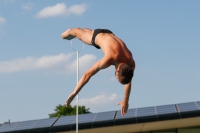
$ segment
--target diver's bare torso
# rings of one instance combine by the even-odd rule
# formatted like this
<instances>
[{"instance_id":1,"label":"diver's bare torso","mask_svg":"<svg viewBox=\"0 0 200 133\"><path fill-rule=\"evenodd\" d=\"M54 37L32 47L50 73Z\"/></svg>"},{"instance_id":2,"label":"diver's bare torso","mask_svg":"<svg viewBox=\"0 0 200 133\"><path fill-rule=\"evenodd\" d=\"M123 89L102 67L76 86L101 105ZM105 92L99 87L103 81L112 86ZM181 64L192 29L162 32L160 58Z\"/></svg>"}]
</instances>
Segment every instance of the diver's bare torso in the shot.
<instances>
[{"instance_id":1,"label":"diver's bare torso","mask_svg":"<svg viewBox=\"0 0 200 133\"><path fill-rule=\"evenodd\" d=\"M96 36L95 43L100 46L105 56L110 56L111 60L111 64L109 65L115 65L119 63L125 63L132 67L134 70L135 64L135 63L132 57L132 53L130 51L126 46L124 42L113 34L100 33Z\"/></svg>"}]
</instances>

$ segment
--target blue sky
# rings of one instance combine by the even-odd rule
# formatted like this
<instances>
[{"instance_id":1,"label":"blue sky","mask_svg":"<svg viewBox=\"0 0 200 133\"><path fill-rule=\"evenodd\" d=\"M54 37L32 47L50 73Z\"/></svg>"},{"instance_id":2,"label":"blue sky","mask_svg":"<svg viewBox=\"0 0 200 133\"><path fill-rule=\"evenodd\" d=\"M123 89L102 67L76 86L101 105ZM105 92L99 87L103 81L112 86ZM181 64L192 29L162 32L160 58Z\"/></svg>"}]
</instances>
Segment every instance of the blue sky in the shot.
<instances>
[{"instance_id":1,"label":"blue sky","mask_svg":"<svg viewBox=\"0 0 200 133\"><path fill-rule=\"evenodd\" d=\"M87 27L92 29L99 28L106 28L112 31L123 40L131 51L136 62L136 68L129 103L130 108L134 108L161 105L178 103L196 101L200 101L199 95L200 95L200 27L200 1L196 0L170 0L166 1L162 0L148 0L138 1L134 0L118 1L109 1L103 0L99 1L87 0L78 1L78 0L69 1L57 0L40 1L28 0L1 0L0 3L0 123L10 120L12 121L20 121L36 119L47 118L49 113L53 113L55 108L59 104L64 104L68 96L73 90L76 84L76 52L71 49L69 41L61 39L61 33L70 28L79 27L83 28ZM90 81L81 91L79 95L80 100L80 104L84 105L89 108L91 112L100 112L121 109L116 103L123 100L123 87L114 77L114 66L101 71L93 77ZM91 67L93 63L102 58L102 52L93 47L85 45L84 50L80 52L80 76ZM73 46L79 48L84 44L76 39L73 42Z\"/></svg>"}]
</instances>

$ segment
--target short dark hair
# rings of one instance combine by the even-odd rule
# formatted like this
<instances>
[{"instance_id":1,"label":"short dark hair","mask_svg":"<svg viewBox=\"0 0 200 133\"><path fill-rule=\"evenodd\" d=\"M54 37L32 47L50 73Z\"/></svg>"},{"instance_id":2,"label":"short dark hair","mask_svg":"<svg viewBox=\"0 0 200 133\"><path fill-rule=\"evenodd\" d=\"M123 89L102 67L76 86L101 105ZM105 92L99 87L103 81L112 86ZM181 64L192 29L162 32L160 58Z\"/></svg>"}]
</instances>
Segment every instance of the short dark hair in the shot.
<instances>
[{"instance_id":1,"label":"short dark hair","mask_svg":"<svg viewBox=\"0 0 200 133\"><path fill-rule=\"evenodd\" d=\"M128 67L130 66L124 63L119 67L119 70L118 75L119 79L118 79L120 83L124 84L128 84L131 80L133 76L133 69L130 67Z\"/></svg>"}]
</instances>

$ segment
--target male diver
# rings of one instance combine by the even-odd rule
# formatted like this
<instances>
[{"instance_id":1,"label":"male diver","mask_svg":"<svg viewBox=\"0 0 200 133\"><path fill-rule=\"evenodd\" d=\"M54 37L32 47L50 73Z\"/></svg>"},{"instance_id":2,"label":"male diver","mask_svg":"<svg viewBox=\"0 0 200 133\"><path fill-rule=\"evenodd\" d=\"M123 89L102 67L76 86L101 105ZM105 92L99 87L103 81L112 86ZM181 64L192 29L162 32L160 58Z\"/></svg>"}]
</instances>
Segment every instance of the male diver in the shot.
<instances>
[{"instance_id":1,"label":"male diver","mask_svg":"<svg viewBox=\"0 0 200 133\"><path fill-rule=\"evenodd\" d=\"M122 40L113 34L113 32L107 29L98 29L92 30L88 28L72 28L74 29L69 29L62 33L62 38L65 39L70 40L76 37L83 42L98 49L101 49L104 54L104 57L95 63L89 70L85 72L79 81L74 90L69 96L67 100L66 101L66 106L68 106L83 87L90 79L95 74L102 69L108 68L109 66L114 65L116 70L115 75L119 82L124 85L124 101L117 103L122 106L121 107L121 114L124 115L127 113L128 107L129 97L131 90L131 83L133 75L135 68L135 62L130 51Z\"/></svg>"}]
</instances>

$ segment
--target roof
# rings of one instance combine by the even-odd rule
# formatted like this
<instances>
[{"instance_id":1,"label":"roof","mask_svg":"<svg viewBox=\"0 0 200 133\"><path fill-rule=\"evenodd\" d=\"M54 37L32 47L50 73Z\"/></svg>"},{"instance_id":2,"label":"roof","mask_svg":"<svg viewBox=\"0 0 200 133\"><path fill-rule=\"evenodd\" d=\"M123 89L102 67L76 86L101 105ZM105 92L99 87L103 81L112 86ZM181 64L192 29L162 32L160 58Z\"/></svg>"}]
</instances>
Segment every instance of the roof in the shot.
<instances>
[{"instance_id":1,"label":"roof","mask_svg":"<svg viewBox=\"0 0 200 133\"><path fill-rule=\"evenodd\" d=\"M120 110L115 111L101 112L97 113L83 114L79 115L79 132L88 132L90 131L94 133L102 132L105 130L110 130L114 132L123 132L125 129L128 132L136 132L154 130L158 130L167 128L168 129L182 127L200 126L200 123L196 121L200 121L200 101L196 101L198 102L193 102L174 104L148 107L138 108L129 109L125 116L121 116ZM76 129L76 115L71 116L65 116L52 118L33 120L27 121L15 122L8 124L4 124L0 125L0 133L16 133L21 132L19 133L27 132L31 133L32 132L36 133L55 132L74 132Z\"/></svg>"}]
</instances>

